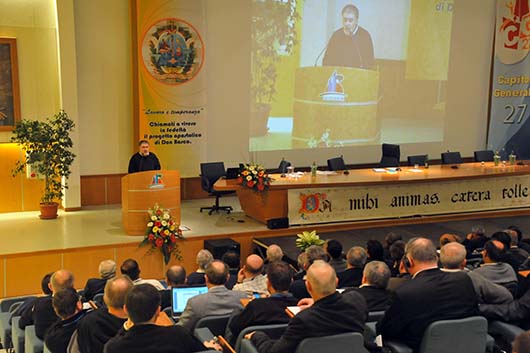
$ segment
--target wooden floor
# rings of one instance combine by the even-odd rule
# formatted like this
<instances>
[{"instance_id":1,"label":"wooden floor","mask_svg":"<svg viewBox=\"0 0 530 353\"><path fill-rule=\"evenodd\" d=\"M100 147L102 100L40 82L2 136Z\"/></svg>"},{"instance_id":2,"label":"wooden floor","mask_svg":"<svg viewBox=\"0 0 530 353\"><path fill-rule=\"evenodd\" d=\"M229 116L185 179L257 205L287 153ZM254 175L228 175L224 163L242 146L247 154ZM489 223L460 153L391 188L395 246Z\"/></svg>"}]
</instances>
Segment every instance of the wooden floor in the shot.
<instances>
[{"instance_id":1,"label":"wooden floor","mask_svg":"<svg viewBox=\"0 0 530 353\"><path fill-rule=\"evenodd\" d=\"M37 212L8 213L0 214L0 297L38 293L40 286L40 280L44 274L63 268L71 269L76 276L76 287L81 288L89 277L97 277L97 268L100 261L110 258L119 264L129 256L139 260L143 278L163 278L166 267L159 253L146 254L147 249L137 247L143 237L126 235L121 225L121 210L119 205L84 209L76 212L61 213L57 220L39 220ZM339 238L347 248L353 243L360 244L370 238L383 239L385 234L396 226L407 237L418 235L427 235L437 238L440 234L456 227L445 224L459 224L456 234L465 234L476 219L489 220L488 232L514 224L520 226L526 234L530 232L529 209L468 215L407 218L362 222L327 224L323 225L270 230L263 224L257 222L244 215L236 197L226 197L222 199L222 205L231 205L235 210L230 214L221 213L211 215L199 212L199 207L213 205L214 199L183 201L181 211L182 225L191 229L183 232L186 240L180 242L183 258L182 264L191 272L195 267L195 255L203 246L204 239L231 238L240 243L242 256L249 254L253 249L252 239L256 238L265 239L269 238L286 237L285 244L287 248L294 242L294 236L304 230L316 230L325 238ZM179 261L171 260L170 265Z\"/></svg>"}]
</instances>

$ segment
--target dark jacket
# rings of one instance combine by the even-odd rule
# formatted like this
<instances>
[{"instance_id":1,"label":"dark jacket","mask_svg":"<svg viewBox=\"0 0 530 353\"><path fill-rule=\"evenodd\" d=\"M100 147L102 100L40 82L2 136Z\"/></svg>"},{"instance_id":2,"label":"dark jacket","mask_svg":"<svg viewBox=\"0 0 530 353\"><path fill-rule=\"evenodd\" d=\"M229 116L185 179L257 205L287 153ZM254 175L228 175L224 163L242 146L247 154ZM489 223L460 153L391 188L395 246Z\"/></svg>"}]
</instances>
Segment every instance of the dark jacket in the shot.
<instances>
[{"instance_id":1,"label":"dark jacket","mask_svg":"<svg viewBox=\"0 0 530 353\"><path fill-rule=\"evenodd\" d=\"M482 315L489 319L501 320L502 321L512 322L526 330L530 329L530 290L527 290L525 294L520 298L509 303L499 304L484 304L480 305L480 311Z\"/></svg>"},{"instance_id":2,"label":"dark jacket","mask_svg":"<svg viewBox=\"0 0 530 353\"><path fill-rule=\"evenodd\" d=\"M78 332L77 341L79 349L82 353L102 353L106 342L116 335L117 332L122 328L124 323L127 320L114 316L108 312L107 308L101 308L87 314L79 323L77 329Z\"/></svg>"},{"instance_id":3,"label":"dark jacket","mask_svg":"<svg viewBox=\"0 0 530 353\"><path fill-rule=\"evenodd\" d=\"M257 299L250 301L246 307L240 312L235 313L230 320L229 327L233 340L234 341L243 329L250 326L277 324L287 323L290 319L285 310L287 306L296 306L298 299L290 295L275 294L270 297Z\"/></svg>"},{"instance_id":4,"label":"dark jacket","mask_svg":"<svg viewBox=\"0 0 530 353\"><path fill-rule=\"evenodd\" d=\"M342 272L337 273L338 283L337 288L356 287L360 286L361 284L363 273L363 268L350 268Z\"/></svg>"},{"instance_id":5,"label":"dark jacket","mask_svg":"<svg viewBox=\"0 0 530 353\"><path fill-rule=\"evenodd\" d=\"M103 293L107 280L108 279L96 278L90 278L92 279L88 279L84 289L83 297L83 301L87 301L92 300L96 294Z\"/></svg>"},{"instance_id":6,"label":"dark jacket","mask_svg":"<svg viewBox=\"0 0 530 353\"><path fill-rule=\"evenodd\" d=\"M346 292L355 291L361 294L365 298L369 312L380 311L385 311L388 307L390 303L390 296L391 292L386 289L373 287L374 286L363 286L358 288L350 288L346 290Z\"/></svg>"},{"instance_id":7,"label":"dark jacket","mask_svg":"<svg viewBox=\"0 0 530 353\"><path fill-rule=\"evenodd\" d=\"M155 170L160 170L161 168L160 163L157 157L154 153L150 152L148 156L143 156L136 152L131 158L129 162L128 171L129 175L131 173L146 171Z\"/></svg>"},{"instance_id":8,"label":"dark jacket","mask_svg":"<svg viewBox=\"0 0 530 353\"><path fill-rule=\"evenodd\" d=\"M171 326L165 327L152 324L146 324L142 325L135 325L127 331L121 330L115 337L108 341L104 348L104 353L186 353L202 351L206 350L202 343L198 341L195 337L189 334L183 327L177 326Z\"/></svg>"},{"instance_id":9,"label":"dark jacket","mask_svg":"<svg viewBox=\"0 0 530 353\"><path fill-rule=\"evenodd\" d=\"M73 316L65 320L62 320L55 323L47 330L44 341L51 353L66 353L68 345L72 335L76 329L79 322L86 314L86 310L82 310Z\"/></svg>"},{"instance_id":10,"label":"dark jacket","mask_svg":"<svg viewBox=\"0 0 530 353\"><path fill-rule=\"evenodd\" d=\"M390 305L383 318L377 325L377 332L383 335L383 340L390 339L401 341L416 351L419 347L425 330L430 323L441 320L466 318L478 314L478 301L473 284L469 276L462 272L444 272L437 268L418 272L413 279L404 283L392 293Z\"/></svg>"},{"instance_id":11,"label":"dark jacket","mask_svg":"<svg viewBox=\"0 0 530 353\"><path fill-rule=\"evenodd\" d=\"M260 353L291 353L295 352L298 345L303 339L311 337L319 337L338 334L348 332L364 332L364 326L367 315L367 309L365 300L361 295L355 292L343 293L345 294L334 293L315 302L312 307L302 311L291 319L285 332L279 340L271 340L266 333L260 332L256 332L252 337L251 341L257 348Z\"/></svg>"}]
</instances>

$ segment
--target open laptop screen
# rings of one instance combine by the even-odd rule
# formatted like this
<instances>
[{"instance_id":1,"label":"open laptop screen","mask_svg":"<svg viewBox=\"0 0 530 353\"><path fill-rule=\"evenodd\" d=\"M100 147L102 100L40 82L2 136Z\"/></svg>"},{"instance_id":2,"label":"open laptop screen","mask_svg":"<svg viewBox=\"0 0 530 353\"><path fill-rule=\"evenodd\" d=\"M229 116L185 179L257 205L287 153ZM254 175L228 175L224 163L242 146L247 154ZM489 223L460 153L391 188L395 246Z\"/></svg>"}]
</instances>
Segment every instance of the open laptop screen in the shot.
<instances>
[{"instance_id":1,"label":"open laptop screen","mask_svg":"<svg viewBox=\"0 0 530 353\"><path fill-rule=\"evenodd\" d=\"M187 302L190 298L195 296L199 294L207 293L208 289L206 286L202 286L198 287L172 287L172 307L173 315L176 316L180 315L184 310Z\"/></svg>"}]
</instances>

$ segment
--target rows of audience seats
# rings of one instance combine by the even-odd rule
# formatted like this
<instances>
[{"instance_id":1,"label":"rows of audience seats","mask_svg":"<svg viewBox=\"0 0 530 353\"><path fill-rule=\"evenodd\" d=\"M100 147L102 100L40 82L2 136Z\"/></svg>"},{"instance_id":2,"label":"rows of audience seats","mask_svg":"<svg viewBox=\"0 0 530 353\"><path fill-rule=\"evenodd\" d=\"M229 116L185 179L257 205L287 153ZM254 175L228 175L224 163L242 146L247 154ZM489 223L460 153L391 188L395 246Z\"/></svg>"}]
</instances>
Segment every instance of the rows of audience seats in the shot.
<instances>
[{"instance_id":1,"label":"rows of audience seats","mask_svg":"<svg viewBox=\"0 0 530 353\"><path fill-rule=\"evenodd\" d=\"M530 352L530 320L530 291L526 275L530 272L530 243L516 226L488 235L483 227L475 225L467 235L442 234L437 245L425 238L402 239L399 234L389 233L383 243L370 239L364 247L356 246L346 250L338 240L330 239L322 246L309 246L292 262L277 244L268 246L265 257L253 253L241 261L237 252L226 252L221 259L214 259L209 250L201 249L196 256L197 267L189 271L178 265L168 267L165 280L142 278L140 267L134 259L124 260L118 271L115 261L107 260L99 264L99 278L89 279L82 290L75 291L74 273L64 269L44 275L41 283L42 295L7 298L0 300L0 338L3 348L17 353L60 352L196 352L232 349L236 352L412 352ZM172 305L172 288L207 286L207 292L189 298L182 312L176 312Z\"/></svg>"}]
</instances>

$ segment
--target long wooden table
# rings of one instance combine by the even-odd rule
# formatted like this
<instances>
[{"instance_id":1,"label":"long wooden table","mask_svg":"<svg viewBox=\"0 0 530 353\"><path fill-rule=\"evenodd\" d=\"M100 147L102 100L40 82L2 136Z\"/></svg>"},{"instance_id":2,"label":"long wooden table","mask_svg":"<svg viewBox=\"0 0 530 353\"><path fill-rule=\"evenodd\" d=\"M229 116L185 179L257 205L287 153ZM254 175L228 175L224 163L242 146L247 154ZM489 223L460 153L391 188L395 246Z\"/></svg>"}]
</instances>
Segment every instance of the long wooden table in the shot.
<instances>
[{"instance_id":1,"label":"long wooden table","mask_svg":"<svg viewBox=\"0 0 530 353\"><path fill-rule=\"evenodd\" d=\"M296 178L272 175L273 180L268 191L259 193L237 184L237 180L219 179L215 185L215 190L236 190L242 209L249 216L264 223L269 219L287 217L296 218L297 213L302 216L293 224L302 224L399 217L404 216L469 212L487 210L530 207L530 165L525 161L520 165L494 166L492 162L482 163L464 163L455 167L448 165L432 165L428 169L422 168L403 167L397 172L376 172L372 169L363 169L349 170L349 174L338 172L332 175L319 175L312 177L308 172ZM345 208L341 219L330 217L316 217L319 213L327 214L328 210L322 208L327 201L333 214L332 204ZM309 196L301 210L299 198ZM331 198L343 194L344 200L339 202ZM319 210L315 210L315 201L318 205ZM386 207L388 212L380 212ZM449 204L444 206L445 198ZM307 206L307 200L313 208Z\"/></svg>"}]
</instances>

